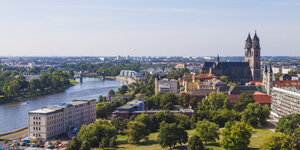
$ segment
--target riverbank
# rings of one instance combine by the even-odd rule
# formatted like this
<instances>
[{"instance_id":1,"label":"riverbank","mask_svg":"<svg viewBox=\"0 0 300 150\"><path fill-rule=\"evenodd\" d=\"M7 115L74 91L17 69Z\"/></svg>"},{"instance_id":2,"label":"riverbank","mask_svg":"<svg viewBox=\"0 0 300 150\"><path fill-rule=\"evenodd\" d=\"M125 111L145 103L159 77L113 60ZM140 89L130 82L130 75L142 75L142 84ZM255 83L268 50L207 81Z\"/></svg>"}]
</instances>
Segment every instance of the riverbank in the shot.
<instances>
[{"instance_id":1,"label":"riverbank","mask_svg":"<svg viewBox=\"0 0 300 150\"><path fill-rule=\"evenodd\" d=\"M134 83L137 81L135 80L134 79L130 77L120 76L116 76L115 79L121 81L125 81L129 83L129 84Z\"/></svg>"},{"instance_id":2,"label":"riverbank","mask_svg":"<svg viewBox=\"0 0 300 150\"><path fill-rule=\"evenodd\" d=\"M5 97L4 95L0 95L0 105L3 104L12 102L16 101L21 102L19 101L23 101L29 98L33 98L41 96L49 95L61 92L70 87L77 85L79 82L76 81L72 79L69 79L70 84L65 86L63 86L57 89L45 89L45 91L37 93L24 93L23 95L16 97Z\"/></svg>"}]
</instances>

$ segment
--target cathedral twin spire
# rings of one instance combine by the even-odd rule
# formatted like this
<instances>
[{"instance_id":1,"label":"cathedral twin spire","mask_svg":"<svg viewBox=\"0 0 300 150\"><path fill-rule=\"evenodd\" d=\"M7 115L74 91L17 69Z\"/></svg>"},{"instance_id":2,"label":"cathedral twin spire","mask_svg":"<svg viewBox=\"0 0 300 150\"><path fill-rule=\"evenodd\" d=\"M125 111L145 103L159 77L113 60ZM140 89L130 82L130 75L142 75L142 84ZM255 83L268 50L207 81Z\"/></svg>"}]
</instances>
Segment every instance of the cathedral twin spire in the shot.
<instances>
[{"instance_id":1,"label":"cathedral twin spire","mask_svg":"<svg viewBox=\"0 0 300 150\"><path fill-rule=\"evenodd\" d=\"M259 39L256 32L255 30L255 34L252 40L251 36L249 32L247 39L246 40L245 49L258 48L260 48Z\"/></svg>"}]
</instances>

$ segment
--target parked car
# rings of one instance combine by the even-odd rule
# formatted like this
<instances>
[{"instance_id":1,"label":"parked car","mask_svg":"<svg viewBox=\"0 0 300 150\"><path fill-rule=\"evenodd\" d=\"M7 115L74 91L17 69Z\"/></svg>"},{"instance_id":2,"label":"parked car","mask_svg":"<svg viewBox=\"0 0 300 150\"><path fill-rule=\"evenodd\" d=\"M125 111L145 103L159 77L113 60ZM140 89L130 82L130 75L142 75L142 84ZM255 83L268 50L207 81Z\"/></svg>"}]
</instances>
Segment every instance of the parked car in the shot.
<instances>
[{"instance_id":1,"label":"parked car","mask_svg":"<svg viewBox=\"0 0 300 150\"><path fill-rule=\"evenodd\" d=\"M30 143L26 143L26 146L30 146Z\"/></svg>"},{"instance_id":2,"label":"parked car","mask_svg":"<svg viewBox=\"0 0 300 150\"><path fill-rule=\"evenodd\" d=\"M31 147L36 147L36 145L37 144L33 143L32 142Z\"/></svg>"}]
</instances>

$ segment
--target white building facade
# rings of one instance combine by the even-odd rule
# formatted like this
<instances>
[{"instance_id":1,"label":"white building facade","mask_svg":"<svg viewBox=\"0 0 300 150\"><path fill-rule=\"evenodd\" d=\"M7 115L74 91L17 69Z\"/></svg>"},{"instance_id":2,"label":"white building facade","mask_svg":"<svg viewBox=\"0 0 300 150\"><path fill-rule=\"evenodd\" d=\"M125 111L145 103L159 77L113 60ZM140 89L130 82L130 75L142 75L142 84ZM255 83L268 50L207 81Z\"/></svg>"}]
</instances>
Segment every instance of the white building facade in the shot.
<instances>
[{"instance_id":1,"label":"white building facade","mask_svg":"<svg viewBox=\"0 0 300 150\"><path fill-rule=\"evenodd\" d=\"M96 120L96 100L74 100L68 103L55 103L51 105L46 106L40 109L35 110L28 113L28 134L29 138L35 138L45 140L47 140L56 136L63 133L67 133L75 128L80 129L81 125L86 124L90 124Z\"/></svg>"},{"instance_id":2,"label":"white building facade","mask_svg":"<svg viewBox=\"0 0 300 150\"><path fill-rule=\"evenodd\" d=\"M272 88L271 105L271 113L274 117L278 119L286 115L296 113L300 114L300 90L295 88L296 87L274 87Z\"/></svg>"}]
</instances>

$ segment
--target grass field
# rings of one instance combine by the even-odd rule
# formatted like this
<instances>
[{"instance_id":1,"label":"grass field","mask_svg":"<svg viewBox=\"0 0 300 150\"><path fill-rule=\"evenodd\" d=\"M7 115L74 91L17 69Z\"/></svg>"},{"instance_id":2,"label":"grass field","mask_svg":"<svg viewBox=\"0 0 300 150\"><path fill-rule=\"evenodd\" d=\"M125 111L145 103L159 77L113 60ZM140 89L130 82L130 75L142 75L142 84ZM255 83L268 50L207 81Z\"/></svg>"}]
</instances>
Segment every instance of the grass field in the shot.
<instances>
[{"instance_id":1,"label":"grass field","mask_svg":"<svg viewBox=\"0 0 300 150\"><path fill-rule=\"evenodd\" d=\"M121 135L123 136L118 135L118 146L115 148L104 148L107 150L166 150L162 148L161 148L159 144L157 142L157 137L158 133L151 133L149 137L149 139L148 143L144 142L140 142L142 143L138 145L128 144L126 135ZM250 145L249 144L249 149L255 150L257 149L258 150L262 144L265 140L267 138L273 134L273 133L271 130L267 129L254 129L252 135ZM220 147L218 141L215 143L211 143L205 146L208 148L210 148L214 150L222 150L224 149ZM194 134L195 134L195 130L189 130L187 131L189 135L190 136ZM99 150L101 149L96 148L92 150ZM221 139L223 138L221 137L220 137Z\"/></svg>"}]
</instances>

